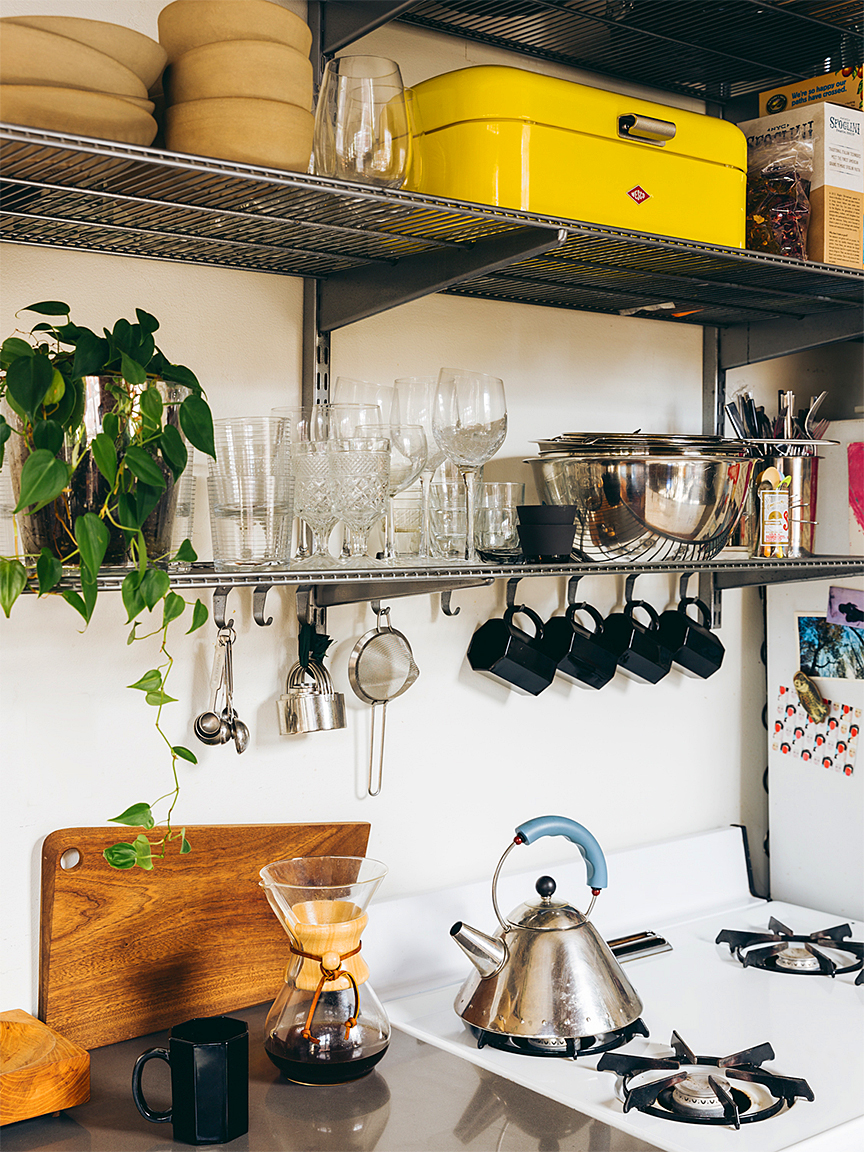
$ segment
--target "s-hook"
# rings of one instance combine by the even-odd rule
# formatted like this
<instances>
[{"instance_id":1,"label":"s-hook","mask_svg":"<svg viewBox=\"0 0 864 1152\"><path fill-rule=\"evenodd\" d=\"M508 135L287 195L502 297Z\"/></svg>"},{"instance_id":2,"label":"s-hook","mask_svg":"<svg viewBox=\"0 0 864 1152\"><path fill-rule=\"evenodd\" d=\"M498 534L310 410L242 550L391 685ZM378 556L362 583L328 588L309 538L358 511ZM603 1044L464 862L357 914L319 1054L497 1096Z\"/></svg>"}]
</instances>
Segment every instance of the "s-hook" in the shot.
<instances>
[{"instance_id":1,"label":"s-hook","mask_svg":"<svg viewBox=\"0 0 864 1152\"><path fill-rule=\"evenodd\" d=\"M634 599L634 588L635 582L640 573L636 572L628 575L625 584L625 603L631 603Z\"/></svg>"},{"instance_id":2,"label":"s-hook","mask_svg":"<svg viewBox=\"0 0 864 1152\"><path fill-rule=\"evenodd\" d=\"M687 587L689 580L695 573L692 571L681 573L679 584L679 600L685 600L687 593Z\"/></svg>"},{"instance_id":3,"label":"s-hook","mask_svg":"<svg viewBox=\"0 0 864 1152\"><path fill-rule=\"evenodd\" d=\"M567 588L567 599L568 605L572 605L576 603L576 595L578 585L584 573L580 573L572 576L568 579Z\"/></svg>"},{"instance_id":4,"label":"s-hook","mask_svg":"<svg viewBox=\"0 0 864 1152\"><path fill-rule=\"evenodd\" d=\"M227 597L232 590L233 586L219 586L214 589L213 598L213 621L220 632L226 628L233 628L234 624L233 617L226 625L225 616Z\"/></svg>"},{"instance_id":5,"label":"s-hook","mask_svg":"<svg viewBox=\"0 0 864 1152\"><path fill-rule=\"evenodd\" d=\"M443 613L449 617L455 617L460 613L461 609L459 606L451 607L451 594L452 590L448 589L441 592L441 608Z\"/></svg>"},{"instance_id":6,"label":"s-hook","mask_svg":"<svg viewBox=\"0 0 864 1152\"><path fill-rule=\"evenodd\" d=\"M515 601L516 589L522 577L512 577L508 579L506 589L506 604L508 608L515 608Z\"/></svg>"}]
</instances>

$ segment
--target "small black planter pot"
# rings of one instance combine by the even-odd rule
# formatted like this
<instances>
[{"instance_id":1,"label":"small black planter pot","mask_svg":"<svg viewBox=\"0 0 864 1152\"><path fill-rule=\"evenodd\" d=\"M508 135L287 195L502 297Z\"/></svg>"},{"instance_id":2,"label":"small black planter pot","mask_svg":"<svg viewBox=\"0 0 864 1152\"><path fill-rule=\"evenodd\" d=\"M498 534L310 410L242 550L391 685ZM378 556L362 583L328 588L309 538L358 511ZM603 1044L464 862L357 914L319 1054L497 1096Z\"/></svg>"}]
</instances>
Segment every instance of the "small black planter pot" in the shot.
<instances>
[{"instance_id":1,"label":"small black planter pot","mask_svg":"<svg viewBox=\"0 0 864 1152\"><path fill-rule=\"evenodd\" d=\"M556 663L541 647L543 636L543 624L539 616L531 609L521 605L506 608L503 618L486 621L473 635L467 653L469 663L473 670L489 675L522 693L537 696L551 684L556 670ZM534 637L519 628L512 621L517 612L527 615L536 627Z\"/></svg>"}]
</instances>

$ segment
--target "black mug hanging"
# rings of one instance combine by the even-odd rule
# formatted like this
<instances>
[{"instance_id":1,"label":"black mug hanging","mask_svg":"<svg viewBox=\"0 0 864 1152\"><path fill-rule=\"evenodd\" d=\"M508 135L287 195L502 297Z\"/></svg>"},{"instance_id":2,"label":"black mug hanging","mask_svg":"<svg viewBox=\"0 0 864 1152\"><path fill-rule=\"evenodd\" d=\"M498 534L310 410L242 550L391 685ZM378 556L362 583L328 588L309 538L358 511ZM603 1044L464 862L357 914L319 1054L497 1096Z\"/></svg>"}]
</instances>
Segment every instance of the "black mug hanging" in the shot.
<instances>
[{"instance_id":1,"label":"black mug hanging","mask_svg":"<svg viewBox=\"0 0 864 1152\"><path fill-rule=\"evenodd\" d=\"M628 600L623 612L612 612L606 617L599 643L615 656L619 669L630 678L653 684L665 677L671 669L671 653L659 641L659 618L655 610L646 601ZM647 626L634 618L634 613L639 607L648 613L650 621Z\"/></svg>"},{"instance_id":2,"label":"black mug hanging","mask_svg":"<svg viewBox=\"0 0 864 1152\"><path fill-rule=\"evenodd\" d=\"M543 622L534 611L523 605L511 605L506 609L503 619L493 619L484 623L473 635L467 653L468 660L473 670L484 673L525 694L538 695L552 683L556 669L555 661L540 648L543 635ZM513 623L514 616L520 613L527 615L535 626L535 636L530 635Z\"/></svg>"},{"instance_id":3,"label":"black mug hanging","mask_svg":"<svg viewBox=\"0 0 864 1152\"><path fill-rule=\"evenodd\" d=\"M710 629L710 612L706 604L698 598L682 596L677 608L664 611L659 619L658 638L661 645L671 653L672 661L681 672L690 677L707 679L721 667L725 649L718 637ZM687 614L687 608L691 605L696 605L702 618L700 623Z\"/></svg>"},{"instance_id":4,"label":"black mug hanging","mask_svg":"<svg viewBox=\"0 0 864 1152\"><path fill-rule=\"evenodd\" d=\"M601 615L592 605L583 601L569 605L564 616L556 616L549 619L544 626L541 647L556 663L558 673L582 688L599 689L605 686L614 676L618 663L614 654L602 646L601 638L605 624ZM587 629L575 618L580 610L588 613L594 622L594 631Z\"/></svg>"}]
</instances>

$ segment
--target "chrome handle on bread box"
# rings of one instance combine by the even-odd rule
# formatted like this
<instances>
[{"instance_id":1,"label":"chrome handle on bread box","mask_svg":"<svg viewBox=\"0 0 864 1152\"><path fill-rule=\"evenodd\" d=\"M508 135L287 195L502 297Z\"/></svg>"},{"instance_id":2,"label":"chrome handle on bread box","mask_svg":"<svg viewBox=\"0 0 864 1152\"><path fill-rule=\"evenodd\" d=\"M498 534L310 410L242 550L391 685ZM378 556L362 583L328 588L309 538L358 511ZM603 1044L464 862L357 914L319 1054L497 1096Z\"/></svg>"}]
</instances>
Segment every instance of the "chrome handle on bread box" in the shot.
<instances>
[{"instance_id":1,"label":"chrome handle on bread box","mask_svg":"<svg viewBox=\"0 0 864 1152\"><path fill-rule=\"evenodd\" d=\"M633 114L629 114L618 117L618 136L624 138L630 138L649 143L662 147L666 141L674 138L677 129L674 123Z\"/></svg>"}]
</instances>

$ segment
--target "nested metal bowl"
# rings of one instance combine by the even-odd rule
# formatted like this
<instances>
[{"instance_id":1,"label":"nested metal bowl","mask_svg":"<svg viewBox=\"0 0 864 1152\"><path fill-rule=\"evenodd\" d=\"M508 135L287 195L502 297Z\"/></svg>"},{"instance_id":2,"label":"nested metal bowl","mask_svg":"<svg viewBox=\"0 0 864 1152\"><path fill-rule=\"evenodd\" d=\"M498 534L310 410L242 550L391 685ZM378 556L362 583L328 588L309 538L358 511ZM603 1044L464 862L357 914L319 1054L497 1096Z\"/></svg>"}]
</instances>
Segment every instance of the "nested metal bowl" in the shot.
<instances>
[{"instance_id":1,"label":"nested metal bowl","mask_svg":"<svg viewBox=\"0 0 864 1152\"><path fill-rule=\"evenodd\" d=\"M703 457L672 455L600 455L593 453L546 454L526 461L531 466L540 502L575 506L577 511L572 555L575 559L602 562L710 560L726 545L744 506L754 462L736 455L711 454Z\"/></svg>"}]
</instances>

